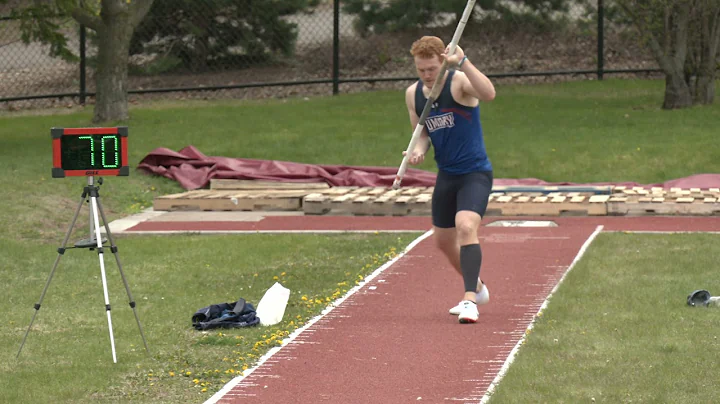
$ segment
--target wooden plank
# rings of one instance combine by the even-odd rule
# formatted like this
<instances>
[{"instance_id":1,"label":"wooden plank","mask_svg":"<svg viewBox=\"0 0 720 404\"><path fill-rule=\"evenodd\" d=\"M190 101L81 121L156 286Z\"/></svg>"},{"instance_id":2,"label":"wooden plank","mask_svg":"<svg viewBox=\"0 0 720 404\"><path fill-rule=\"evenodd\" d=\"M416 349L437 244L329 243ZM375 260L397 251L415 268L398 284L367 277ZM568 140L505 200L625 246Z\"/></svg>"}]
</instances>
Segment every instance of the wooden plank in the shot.
<instances>
[{"instance_id":1,"label":"wooden plank","mask_svg":"<svg viewBox=\"0 0 720 404\"><path fill-rule=\"evenodd\" d=\"M159 199L155 199L153 204L154 210L161 210L174 211L178 210L195 211L293 211L301 209L302 201L300 197L286 198L274 198L261 195L253 195L245 197L191 198Z\"/></svg>"},{"instance_id":2,"label":"wooden plank","mask_svg":"<svg viewBox=\"0 0 720 404\"><path fill-rule=\"evenodd\" d=\"M432 195L430 194L422 194L418 196L416 202L419 203L426 203L431 202L432 198Z\"/></svg>"},{"instance_id":3,"label":"wooden plank","mask_svg":"<svg viewBox=\"0 0 720 404\"><path fill-rule=\"evenodd\" d=\"M500 196L502 197L498 197L497 200L498 203L505 203L509 202L514 198L511 196Z\"/></svg>"},{"instance_id":4,"label":"wooden plank","mask_svg":"<svg viewBox=\"0 0 720 404\"><path fill-rule=\"evenodd\" d=\"M589 202L592 203L606 203L610 198L610 196L608 195L594 195L589 198Z\"/></svg>"},{"instance_id":5,"label":"wooden plank","mask_svg":"<svg viewBox=\"0 0 720 404\"><path fill-rule=\"evenodd\" d=\"M589 216L603 216L607 214L606 204L572 203L568 201L553 203L518 203L514 202L504 203L490 203L488 207L489 216Z\"/></svg>"},{"instance_id":6,"label":"wooden plank","mask_svg":"<svg viewBox=\"0 0 720 404\"><path fill-rule=\"evenodd\" d=\"M290 182L278 181L256 180L221 179L210 179L210 190L247 190L270 189L290 189L299 190L297 189L310 190L327 189L331 186L324 182Z\"/></svg>"},{"instance_id":7,"label":"wooden plank","mask_svg":"<svg viewBox=\"0 0 720 404\"><path fill-rule=\"evenodd\" d=\"M674 203L670 202L654 204L647 204L635 202L608 203L608 215L641 216L653 216L657 215L672 216L701 216L720 215L720 204L708 204L698 201L695 203Z\"/></svg>"},{"instance_id":8,"label":"wooden plank","mask_svg":"<svg viewBox=\"0 0 720 404\"><path fill-rule=\"evenodd\" d=\"M417 195L425 191L427 189L424 187L408 187L404 189L403 189L401 194L404 195Z\"/></svg>"},{"instance_id":9,"label":"wooden plank","mask_svg":"<svg viewBox=\"0 0 720 404\"><path fill-rule=\"evenodd\" d=\"M348 193L354 190L360 188L356 186L348 186L346 187L333 187L323 192L330 195L340 195Z\"/></svg>"},{"instance_id":10,"label":"wooden plank","mask_svg":"<svg viewBox=\"0 0 720 404\"><path fill-rule=\"evenodd\" d=\"M373 188L366 193L369 195L380 195L384 193L389 190L388 188L380 187L375 187Z\"/></svg>"}]
</instances>

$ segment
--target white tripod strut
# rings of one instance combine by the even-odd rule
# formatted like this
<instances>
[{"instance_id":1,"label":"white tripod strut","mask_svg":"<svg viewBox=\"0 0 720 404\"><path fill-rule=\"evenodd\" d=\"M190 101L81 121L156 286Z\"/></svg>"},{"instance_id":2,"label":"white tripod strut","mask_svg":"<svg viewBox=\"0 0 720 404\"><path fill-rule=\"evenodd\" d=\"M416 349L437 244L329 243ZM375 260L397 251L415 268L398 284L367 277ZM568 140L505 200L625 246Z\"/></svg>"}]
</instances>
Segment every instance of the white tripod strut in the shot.
<instances>
[{"instance_id":1,"label":"white tripod strut","mask_svg":"<svg viewBox=\"0 0 720 404\"><path fill-rule=\"evenodd\" d=\"M111 309L108 292L104 262L104 252L102 244L102 238L100 232L97 201L95 196L90 196L92 215L94 226L95 236L97 243L97 247L100 265L104 296L104 300L106 309L109 331L112 352L113 362L117 364L115 344L113 333L111 314ZM93 185L93 181L92 177L89 177L89 185Z\"/></svg>"}]
</instances>

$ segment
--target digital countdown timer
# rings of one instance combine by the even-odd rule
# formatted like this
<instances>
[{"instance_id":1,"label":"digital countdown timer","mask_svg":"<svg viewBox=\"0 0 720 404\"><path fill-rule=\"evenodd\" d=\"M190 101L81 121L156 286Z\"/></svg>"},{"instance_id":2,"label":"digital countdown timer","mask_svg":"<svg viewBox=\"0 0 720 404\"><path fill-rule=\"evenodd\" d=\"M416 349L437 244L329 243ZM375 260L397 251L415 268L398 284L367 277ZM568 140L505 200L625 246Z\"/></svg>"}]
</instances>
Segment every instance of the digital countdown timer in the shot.
<instances>
[{"instance_id":1,"label":"digital countdown timer","mask_svg":"<svg viewBox=\"0 0 720 404\"><path fill-rule=\"evenodd\" d=\"M53 151L53 158L52 177L61 178L68 176L129 176L127 144L128 127L106 127L104 128L51 128Z\"/></svg>"}]
</instances>

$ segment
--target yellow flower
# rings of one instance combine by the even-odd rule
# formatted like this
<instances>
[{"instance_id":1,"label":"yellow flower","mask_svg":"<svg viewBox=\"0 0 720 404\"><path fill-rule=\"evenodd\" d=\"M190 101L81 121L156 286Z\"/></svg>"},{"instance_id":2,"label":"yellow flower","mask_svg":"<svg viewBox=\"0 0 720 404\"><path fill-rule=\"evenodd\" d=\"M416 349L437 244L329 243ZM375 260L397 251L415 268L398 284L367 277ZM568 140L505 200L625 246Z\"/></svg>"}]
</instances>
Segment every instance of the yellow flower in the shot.
<instances>
[{"instance_id":1,"label":"yellow flower","mask_svg":"<svg viewBox=\"0 0 720 404\"><path fill-rule=\"evenodd\" d=\"M175 375L175 373L171 371L170 370L169 375L170 377L174 377Z\"/></svg>"},{"instance_id":2,"label":"yellow flower","mask_svg":"<svg viewBox=\"0 0 720 404\"><path fill-rule=\"evenodd\" d=\"M277 276L273 276L273 280L277 280L280 278Z\"/></svg>"},{"instance_id":3,"label":"yellow flower","mask_svg":"<svg viewBox=\"0 0 720 404\"><path fill-rule=\"evenodd\" d=\"M197 379L193 379L193 383L196 384L200 383L199 382L199 380Z\"/></svg>"},{"instance_id":4,"label":"yellow flower","mask_svg":"<svg viewBox=\"0 0 720 404\"><path fill-rule=\"evenodd\" d=\"M191 371L188 371L184 374L187 376L193 375L192 374L192 372Z\"/></svg>"},{"instance_id":5,"label":"yellow flower","mask_svg":"<svg viewBox=\"0 0 720 404\"><path fill-rule=\"evenodd\" d=\"M281 275L281 276L285 276L286 274L286 272L282 272Z\"/></svg>"},{"instance_id":6,"label":"yellow flower","mask_svg":"<svg viewBox=\"0 0 720 404\"><path fill-rule=\"evenodd\" d=\"M204 393L205 392L207 392L207 388L204 388L200 391Z\"/></svg>"},{"instance_id":7,"label":"yellow flower","mask_svg":"<svg viewBox=\"0 0 720 404\"><path fill-rule=\"evenodd\" d=\"M301 300L306 301L308 300L307 296L303 295L301 298Z\"/></svg>"}]
</instances>

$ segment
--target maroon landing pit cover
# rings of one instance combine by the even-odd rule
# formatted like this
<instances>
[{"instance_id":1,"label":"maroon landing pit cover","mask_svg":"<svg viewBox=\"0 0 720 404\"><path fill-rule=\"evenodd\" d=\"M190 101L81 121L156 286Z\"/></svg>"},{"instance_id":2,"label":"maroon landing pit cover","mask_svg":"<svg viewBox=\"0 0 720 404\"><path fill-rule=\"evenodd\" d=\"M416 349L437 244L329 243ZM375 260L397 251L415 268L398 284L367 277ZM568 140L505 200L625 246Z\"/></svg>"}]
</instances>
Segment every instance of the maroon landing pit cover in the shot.
<instances>
[{"instance_id":1,"label":"maroon landing pit cover","mask_svg":"<svg viewBox=\"0 0 720 404\"><path fill-rule=\"evenodd\" d=\"M259 180L272 181L318 183L324 182L332 186L387 187L392 186L399 167L357 166L308 164L282 161L209 156L205 155L193 146L187 146L178 152L165 148L157 148L147 155L136 168L144 172L161 176L177 181L185 190L192 190L207 187L211 179ZM720 187L720 174L699 174L684 178L676 179L654 184L641 184L633 182L606 182L592 183L548 182L534 178L512 179L494 179L495 186L632 186L672 188L699 188L703 189ZM436 173L412 168L408 168L402 182L404 187L421 186L430 187L435 185Z\"/></svg>"}]
</instances>

